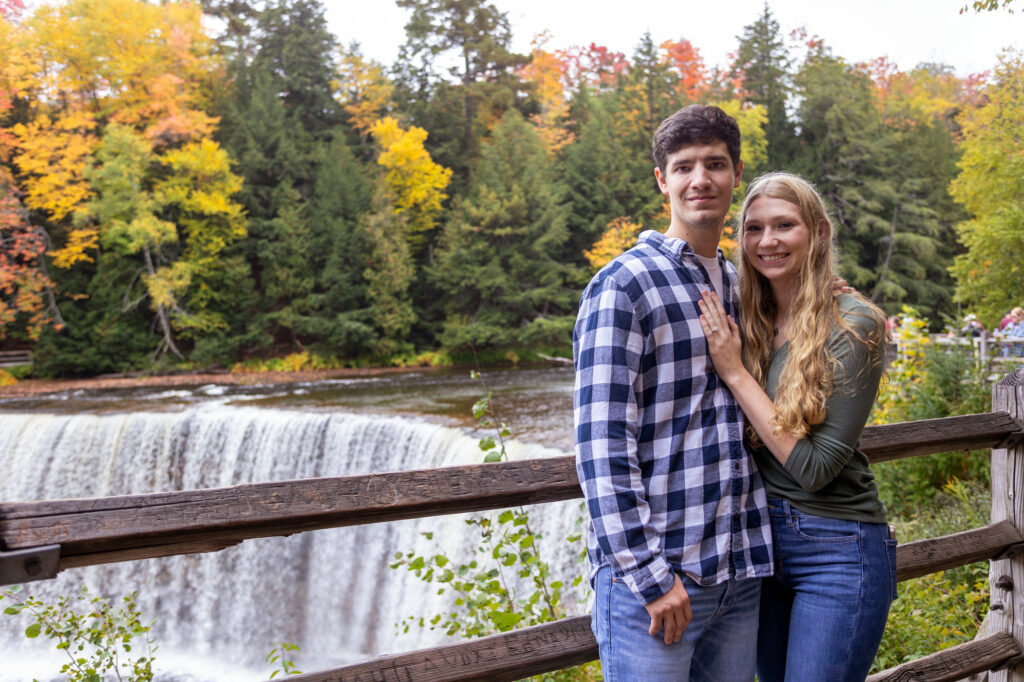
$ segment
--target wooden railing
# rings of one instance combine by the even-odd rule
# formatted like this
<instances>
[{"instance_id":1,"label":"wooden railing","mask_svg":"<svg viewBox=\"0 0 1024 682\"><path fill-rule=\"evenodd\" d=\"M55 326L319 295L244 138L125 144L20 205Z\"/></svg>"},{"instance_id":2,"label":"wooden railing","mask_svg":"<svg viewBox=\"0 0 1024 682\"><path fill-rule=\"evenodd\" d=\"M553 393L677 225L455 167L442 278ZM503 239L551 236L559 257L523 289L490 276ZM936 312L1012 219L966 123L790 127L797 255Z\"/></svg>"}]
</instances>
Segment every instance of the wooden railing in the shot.
<instances>
[{"instance_id":1,"label":"wooden railing","mask_svg":"<svg viewBox=\"0 0 1024 682\"><path fill-rule=\"evenodd\" d=\"M20 350L18 351L0 351L0 367L7 367L32 364L32 352L27 350Z\"/></svg>"},{"instance_id":2,"label":"wooden railing","mask_svg":"<svg viewBox=\"0 0 1024 682\"><path fill-rule=\"evenodd\" d=\"M931 335L932 342L939 345L952 346L960 346L972 348L975 356L982 367L989 368L1001 365L1024 365L1024 355L1017 355L1024 352L1024 338L1009 338L998 336L986 331L978 337L950 336L942 334ZM1008 354L1004 356L1004 349Z\"/></svg>"},{"instance_id":3,"label":"wooden railing","mask_svg":"<svg viewBox=\"0 0 1024 682\"><path fill-rule=\"evenodd\" d=\"M219 550L252 538L285 535L303 531L565 500L582 496L572 457L542 459L436 469L243 485L226 488L85 499L0 504L0 584L52 578L61 570L96 564ZM993 390L993 412L866 428L860 444L872 463L961 449L992 448L992 517L989 526L906 544L897 549L898 577L901 581L973 562L991 560L991 603L988 629L972 641L874 675L869 680L957 680L974 673L999 669L991 679L1024 680L1024 665L1019 673L1014 665L1024 658L1024 597L1024 561L1017 552L1024 542L1020 529L1024 527L1024 368L1006 377ZM597 647L586 616L580 616L432 649L380 657L354 665L290 678L298 681L357 680L513 680L597 659Z\"/></svg>"}]
</instances>

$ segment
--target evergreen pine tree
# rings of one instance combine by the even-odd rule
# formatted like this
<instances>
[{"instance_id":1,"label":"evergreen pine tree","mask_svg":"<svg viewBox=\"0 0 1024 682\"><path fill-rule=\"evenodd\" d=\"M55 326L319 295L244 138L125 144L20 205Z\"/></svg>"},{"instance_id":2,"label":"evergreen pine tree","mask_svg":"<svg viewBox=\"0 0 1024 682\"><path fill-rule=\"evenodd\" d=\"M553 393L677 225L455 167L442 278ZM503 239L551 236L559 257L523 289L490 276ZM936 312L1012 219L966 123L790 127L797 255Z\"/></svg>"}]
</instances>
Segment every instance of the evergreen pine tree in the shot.
<instances>
[{"instance_id":1,"label":"evergreen pine tree","mask_svg":"<svg viewBox=\"0 0 1024 682\"><path fill-rule=\"evenodd\" d=\"M787 104L791 91L791 64L785 44L780 34L780 27L766 3L760 16L751 24L744 27L743 35L738 38L739 43L732 75L742 80L742 91L746 100L764 107L767 113L768 121L765 130L768 146L765 170L789 169L796 153L796 136L794 127L787 115ZM748 171L755 172L759 170L752 167Z\"/></svg>"},{"instance_id":2,"label":"evergreen pine tree","mask_svg":"<svg viewBox=\"0 0 1024 682\"><path fill-rule=\"evenodd\" d=\"M481 156L474 169L468 195L457 204L444 231L433 274L439 291L445 298L446 318L440 340L444 346L455 349L527 345L540 346L563 345L569 343L580 282L579 269L566 261L566 248L570 237L566 225L566 207L542 138L516 111L509 111L495 127L491 139L482 145Z\"/></svg>"}]
</instances>

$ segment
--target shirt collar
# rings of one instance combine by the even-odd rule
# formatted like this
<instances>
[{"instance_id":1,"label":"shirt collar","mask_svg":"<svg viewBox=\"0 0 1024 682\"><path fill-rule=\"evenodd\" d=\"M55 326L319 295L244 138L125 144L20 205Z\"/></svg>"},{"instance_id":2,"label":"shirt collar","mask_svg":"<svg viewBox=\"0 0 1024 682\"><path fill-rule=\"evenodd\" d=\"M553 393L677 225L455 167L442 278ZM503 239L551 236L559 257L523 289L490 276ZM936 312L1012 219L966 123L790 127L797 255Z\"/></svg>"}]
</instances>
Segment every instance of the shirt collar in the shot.
<instances>
[{"instance_id":1,"label":"shirt collar","mask_svg":"<svg viewBox=\"0 0 1024 682\"><path fill-rule=\"evenodd\" d=\"M681 261L684 255L691 257L697 256L691 245L686 241L677 237L668 237L662 233L652 230L646 230L639 235L638 243L643 244L647 244L676 260ZM721 261L724 255L720 247L716 249L717 258Z\"/></svg>"}]
</instances>

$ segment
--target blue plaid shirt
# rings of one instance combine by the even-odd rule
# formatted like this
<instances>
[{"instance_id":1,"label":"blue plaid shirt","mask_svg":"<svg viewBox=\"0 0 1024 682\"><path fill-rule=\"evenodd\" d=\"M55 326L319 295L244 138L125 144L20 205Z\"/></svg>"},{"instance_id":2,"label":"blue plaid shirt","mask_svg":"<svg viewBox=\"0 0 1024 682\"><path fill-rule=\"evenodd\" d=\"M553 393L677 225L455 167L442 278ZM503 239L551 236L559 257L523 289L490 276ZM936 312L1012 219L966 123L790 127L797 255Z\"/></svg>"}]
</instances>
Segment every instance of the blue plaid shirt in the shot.
<instances>
[{"instance_id":1,"label":"blue plaid shirt","mask_svg":"<svg viewBox=\"0 0 1024 682\"><path fill-rule=\"evenodd\" d=\"M574 401L576 464L591 519L588 548L592 574L607 564L645 605L666 593L673 585L675 572L684 572L704 586L734 578L761 577L772 574L771 536L763 484L743 443L744 419L733 397L714 372L698 318L700 291L712 287L707 274L687 242L647 230L641 234L637 245L604 267L584 290L574 333L575 388ZM723 271L725 311L737 318L736 271L718 251Z\"/></svg>"}]
</instances>

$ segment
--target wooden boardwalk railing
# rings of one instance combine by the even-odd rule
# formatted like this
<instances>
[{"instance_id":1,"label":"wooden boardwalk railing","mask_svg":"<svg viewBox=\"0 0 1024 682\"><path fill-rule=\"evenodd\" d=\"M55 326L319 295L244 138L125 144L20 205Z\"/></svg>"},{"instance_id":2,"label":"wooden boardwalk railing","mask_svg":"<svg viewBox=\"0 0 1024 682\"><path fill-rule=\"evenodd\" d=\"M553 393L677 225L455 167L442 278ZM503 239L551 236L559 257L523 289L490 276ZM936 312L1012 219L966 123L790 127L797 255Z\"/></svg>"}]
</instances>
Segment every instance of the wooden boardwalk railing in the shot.
<instances>
[{"instance_id":1,"label":"wooden boardwalk railing","mask_svg":"<svg viewBox=\"0 0 1024 682\"><path fill-rule=\"evenodd\" d=\"M23 365L32 365L32 352L27 350L23 351L0 351L0 367L9 367Z\"/></svg>"},{"instance_id":2,"label":"wooden boardwalk railing","mask_svg":"<svg viewBox=\"0 0 1024 682\"><path fill-rule=\"evenodd\" d=\"M0 584L50 578L62 569L170 555L216 551L249 539L325 528L494 509L581 497L572 457L555 458L413 471L244 485L226 488L101 498L0 504ZM1017 370L994 389L993 412L866 428L860 444L872 463L960 449L993 448L993 517L990 526L907 544L897 549L898 577L901 581L977 561L993 560L993 603L991 608L1003 620L985 636L870 677L873 682L896 680L955 680L976 672L1003 668L1001 679L1024 680L1009 664L1020 660L1024 651L1024 599L1013 596L1013 580L1024 588L1024 568L1016 552L1024 543L1020 530L1024 525L1024 432L1019 421L1024 415L1024 370ZM289 678L299 680L514 680L596 659L597 650L587 617L581 616L433 649L383 657L337 669Z\"/></svg>"}]
</instances>

